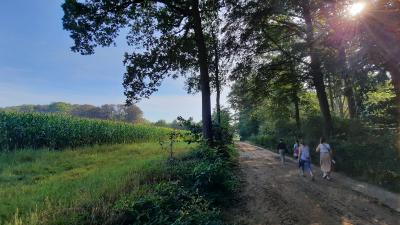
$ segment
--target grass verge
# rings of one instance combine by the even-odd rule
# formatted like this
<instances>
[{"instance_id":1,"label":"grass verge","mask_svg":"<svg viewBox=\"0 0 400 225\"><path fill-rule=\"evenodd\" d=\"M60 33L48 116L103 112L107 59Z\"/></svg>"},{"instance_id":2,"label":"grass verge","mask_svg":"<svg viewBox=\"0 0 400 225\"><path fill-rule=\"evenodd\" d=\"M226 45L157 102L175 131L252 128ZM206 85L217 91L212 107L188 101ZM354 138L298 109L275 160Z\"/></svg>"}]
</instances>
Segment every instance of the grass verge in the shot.
<instances>
[{"instance_id":1,"label":"grass verge","mask_svg":"<svg viewBox=\"0 0 400 225\"><path fill-rule=\"evenodd\" d=\"M167 159L167 152L163 151L157 143L145 143L141 144L102 146L82 148L74 150L57 151L39 150L27 150L12 152L0 153L0 224L13 220L13 223L19 224L17 220L24 220L33 217L52 219L48 217L58 211L72 211L79 206L86 205L100 198L114 198L123 193L128 186L132 188L139 185L142 178L149 171L155 172L164 170L163 160ZM175 146L175 152L180 154L190 149L186 144L181 143Z\"/></svg>"},{"instance_id":2,"label":"grass verge","mask_svg":"<svg viewBox=\"0 0 400 225\"><path fill-rule=\"evenodd\" d=\"M38 150L27 150L0 154L0 212L1 224L145 224L223 224L220 214L219 208L232 193L237 184L232 172L232 159L223 158L213 149L203 146L198 146L194 148L182 143L176 145L174 149L178 157L171 161L167 161L167 152L161 150L157 143L103 146L73 150L58 151Z\"/></svg>"}]
</instances>

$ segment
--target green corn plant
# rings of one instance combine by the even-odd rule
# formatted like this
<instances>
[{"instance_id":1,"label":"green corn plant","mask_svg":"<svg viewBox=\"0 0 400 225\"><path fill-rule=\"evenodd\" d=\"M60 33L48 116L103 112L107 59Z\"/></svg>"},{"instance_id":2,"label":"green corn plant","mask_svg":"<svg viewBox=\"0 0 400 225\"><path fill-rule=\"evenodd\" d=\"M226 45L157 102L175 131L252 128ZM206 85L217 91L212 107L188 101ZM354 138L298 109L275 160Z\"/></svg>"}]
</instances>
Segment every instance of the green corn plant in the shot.
<instances>
[{"instance_id":1,"label":"green corn plant","mask_svg":"<svg viewBox=\"0 0 400 225\"><path fill-rule=\"evenodd\" d=\"M30 113L0 112L0 151L4 151L25 148L31 148L35 149L39 148L60 149L105 144L135 143L140 142L154 142L164 137L167 137L171 131L169 128L157 127L149 125L137 125L121 122L79 118L66 115L54 114Z\"/></svg>"}]
</instances>

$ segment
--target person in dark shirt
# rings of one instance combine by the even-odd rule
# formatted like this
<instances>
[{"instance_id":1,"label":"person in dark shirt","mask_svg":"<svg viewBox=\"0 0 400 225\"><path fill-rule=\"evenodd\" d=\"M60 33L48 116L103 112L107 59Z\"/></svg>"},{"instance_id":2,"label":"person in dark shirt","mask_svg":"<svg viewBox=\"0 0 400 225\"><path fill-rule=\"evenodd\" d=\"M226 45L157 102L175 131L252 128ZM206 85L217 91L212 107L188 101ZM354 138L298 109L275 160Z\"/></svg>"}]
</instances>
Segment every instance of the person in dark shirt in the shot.
<instances>
[{"instance_id":1,"label":"person in dark shirt","mask_svg":"<svg viewBox=\"0 0 400 225\"><path fill-rule=\"evenodd\" d=\"M282 138L281 140L280 138L279 143L277 147L277 150L280 156L280 159L283 166L285 163L285 154L287 150L287 148Z\"/></svg>"}]
</instances>

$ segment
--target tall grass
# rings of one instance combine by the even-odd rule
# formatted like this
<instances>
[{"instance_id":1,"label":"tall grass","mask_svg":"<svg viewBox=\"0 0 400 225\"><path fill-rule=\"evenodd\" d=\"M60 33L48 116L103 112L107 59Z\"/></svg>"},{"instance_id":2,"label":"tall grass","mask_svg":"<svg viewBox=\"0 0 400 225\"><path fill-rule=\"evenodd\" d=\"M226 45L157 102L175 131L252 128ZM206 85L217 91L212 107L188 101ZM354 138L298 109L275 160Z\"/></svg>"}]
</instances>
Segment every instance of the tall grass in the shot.
<instances>
[{"instance_id":1,"label":"tall grass","mask_svg":"<svg viewBox=\"0 0 400 225\"><path fill-rule=\"evenodd\" d=\"M111 144L132 143L156 141L170 132L170 129L145 125L135 125L127 123L110 121L77 118L72 116L52 114L26 113L0 112L0 151L28 148L36 149L40 148L61 149L69 147L74 148L84 146L88 146L103 144Z\"/></svg>"},{"instance_id":2,"label":"tall grass","mask_svg":"<svg viewBox=\"0 0 400 225\"><path fill-rule=\"evenodd\" d=\"M143 143L139 144L106 145L80 148L75 150L67 149L63 151L50 151L42 149L7 152L0 153L0 225L5 223L18 224L20 220L24 224L34 223L35 218L40 218L40 224L69 224L74 220L78 220L77 225L82 218L72 218L87 209L89 214L111 215L111 204L123 195L135 190L144 180L155 179L166 171L164 160L168 157L168 152L164 150L156 143ZM177 143L174 148L175 154L186 152L190 149L188 145L183 143ZM89 212L88 206L102 212ZM68 218L69 222L61 222Z\"/></svg>"}]
</instances>

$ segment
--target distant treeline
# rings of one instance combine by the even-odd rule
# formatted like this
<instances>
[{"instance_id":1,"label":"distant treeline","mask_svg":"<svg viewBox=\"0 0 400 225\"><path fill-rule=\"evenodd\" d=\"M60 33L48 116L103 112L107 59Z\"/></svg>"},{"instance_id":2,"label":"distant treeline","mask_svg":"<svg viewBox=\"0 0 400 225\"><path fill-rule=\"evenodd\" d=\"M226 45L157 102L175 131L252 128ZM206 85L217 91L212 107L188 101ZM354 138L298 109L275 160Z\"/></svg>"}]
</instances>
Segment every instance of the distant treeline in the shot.
<instances>
[{"instance_id":1,"label":"distant treeline","mask_svg":"<svg viewBox=\"0 0 400 225\"><path fill-rule=\"evenodd\" d=\"M122 121L132 123L138 123L145 122L142 111L139 107L135 105L127 106L120 104L106 104L98 107L93 105L85 104L81 105L77 104L73 104L62 102L55 102L48 105L24 105L1 108L0 107L0 111L15 112L27 112L50 113L60 113L79 117L88 118Z\"/></svg>"},{"instance_id":2,"label":"distant treeline","mask_svg":"<svg viewBox=\"0 0 400 225\"><path fill-rule=\"evenodd\" d=\"M171 123L164 121L166 120L159 120L153 123L152 124L159 127L165 127L175 129L185 129L185 127L183 127L179 121L175 119L175 121L174 119Z\"/></svg>"}]
</instances>

